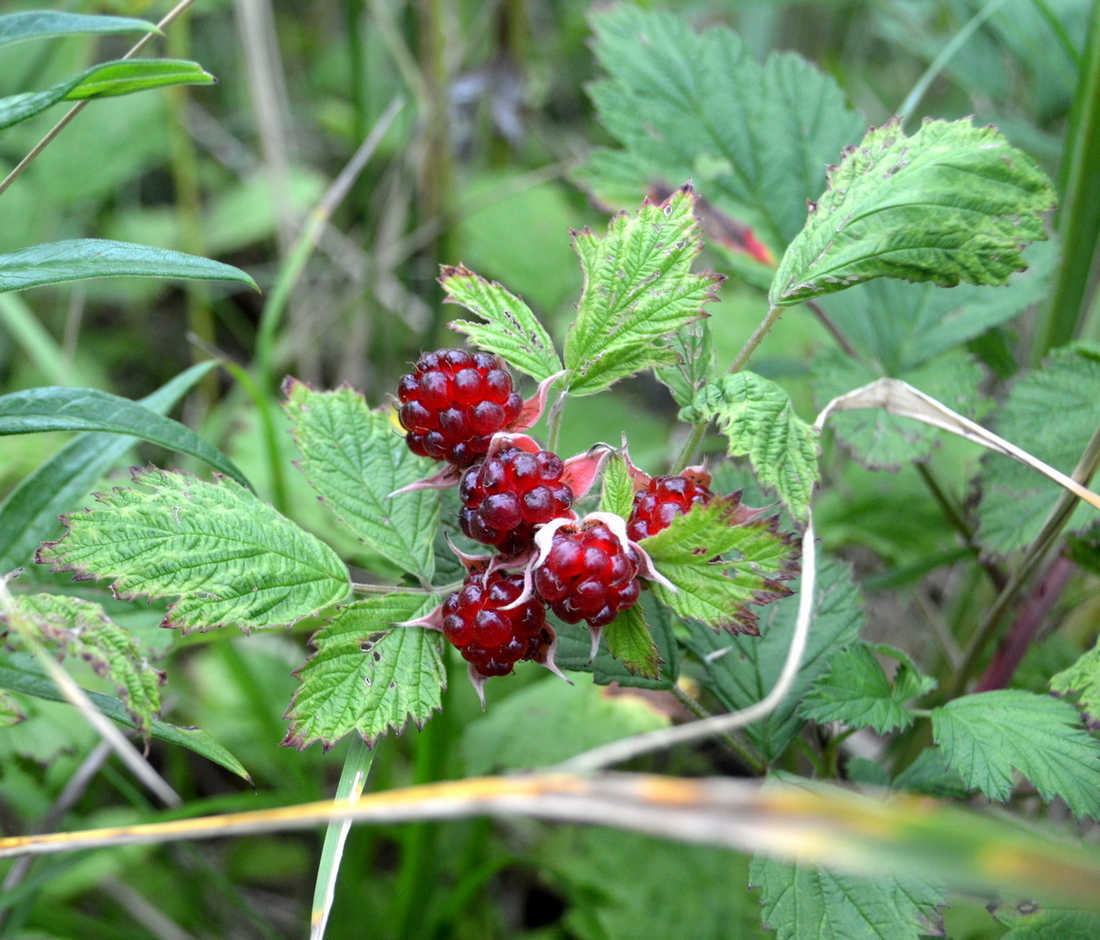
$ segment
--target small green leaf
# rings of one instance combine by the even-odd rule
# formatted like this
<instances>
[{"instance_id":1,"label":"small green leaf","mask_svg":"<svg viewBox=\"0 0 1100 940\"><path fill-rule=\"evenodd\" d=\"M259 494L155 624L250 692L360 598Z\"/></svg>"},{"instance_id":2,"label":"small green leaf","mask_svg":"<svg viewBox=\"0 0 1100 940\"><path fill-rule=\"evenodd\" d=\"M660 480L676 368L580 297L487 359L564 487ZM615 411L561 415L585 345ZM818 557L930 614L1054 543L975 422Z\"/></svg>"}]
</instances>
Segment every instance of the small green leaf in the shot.
<instances>
[{"instance_id":1,"label":"small green leaf","mask_svg":"<svg viewBox=\"0 0 1100 940\"><path fill-rule=\"evenodd\" d=\"M1032 901L1023 901L1011 906L1002 904L990 905L991 912L998 922L1011 928L1001 940L1092 940L1100 935L1100 914L1090 911L1072 910L1036 904Z\"/></svg>"},{"instance_id":2,"label":"small green leaf","mask_svg":"<svg viewBox=\"0 0 1100 940\"><path fill-rule=\"evenodd\" d=\"M385 411L370 411L360 393L346 386L331 392L318 392L301 382L290 378L284 384L285 408L293 426L294 438L303 459L297 463L321 497L348 526L369 547L428 585L434 573L433 543L440 516L439 490L423 489L389 498L389 494L430 474L432 461L414 456Z\"/></svg>"},{"instance_id":3,"label":"small green leaf","mask_svg":"<svg viewBox=\"0 0 1100 940\"><path fill-rule=\"evenodd\" d=\"M0 16L0 46L38 38L49 38L80 34L130 33L160 33L154 24L143 20L126 17L76 14L72 13L39 10L16 13Z\"/></svg>"},{"instance_id":4,"label":"small green leaf","mask_svg":"<svg viewBox=\"0 0 1100 940\"><path fill-rule=\"evenodd\" d=\"M934 740L941 746L946 764L958 770L967 784L995 800L1006 801L1013 789L1012 770L1017 770L1030 780L1046 802L1060 796L1076 816L1100 817L1100 792L1094 784L1100 769L1100 742L1084 731L1077 710L1068 702L1020 690L1000 690L964 696L932 711Z\"/></svg>"},{"instance_id":5,"label":"small green leaf","mask_svg":"<svg viewBox=\"0 0 1100 940\"><path fill-rule=\"evenodd\" d=\"M732 375L725 375L702 389L690 406L680 411L680 420L696 424L715 419L729 441L729 453L733 456L748 455L761 483L774 488L796 518L805 519L814 485L819 476L817 462L819 448L817 431L796 415L786 392L776 384L751 372L740 372Z\"/></svg>"},{"instance_id":6,"label":"small green leaf","mask_svg":"<svg viewBox=\"0 0 1100 940\"><path fill-rule=\"evenodd\" d=\"M669 726L669 719L637 694L613 694L588 681L572 686L555 676L548 675L494 704L485 715L474 720L462 735L461 750L468 774L477 775L499 771L512 771L556 764L589 749L624 737ZM554 728L554 734L515 734L515 728Z\"/></svg>"},{"instance_id":7,"label":"small green leaf","mask_svg":"<svg viewBox=\"0 0 1100 940\"><path fill-rule=\"evenodd\" d=\"M942 927L937 930L933 925L942 920L938 910L948 902L941 886L912 877L891 877L872 879L835 873L807 865L791 865L757 855L750 866L750 885L761 888L762 919L765 925L777 931L779 940L916 940L929 933L943 937Z\"/></svg>"},{"instance_id":8,"label":"small green leaf","mask_svg":"<svg viewBox=\"0 0 1100 940\"><path fill-rule=\"evenodd\" d=\"M701 249L698 225L692 213L695 196L689 187L683 187L658 206L645 203L633 218L622 212L611 220L605 238L597 238L588 228L575 234L574 242L586 280L576 319L566 338L565 360L569 373L569 391L574 394L593 394L643 369L674 363L677 354L668 344L667 336L703 316L702 305L713 298L722 278L713 274L691 274L691 262Z\"/></svg>"},{"instance_id":9,"label":"small green leaf","mask_svg":"<svg viewBox=\"0 0 1100 940\"><path fill-rule=\"evenodd\" d=\"M906 464L928 459L943 433L924 423L908 418L892 415L881 409L861 409L837 412L830 416L828 425L858 462L869 468L896 471ZM889 376L906 382L961 414L973 414L984 374L977 362L963 349L954 349L926 363L916 369ZM834 398L884 377L886 372L850 358L838 350L830 350L816 359L812 369L815 397L822 408Z\"/></svg>"},{"instance_id":10,"label":"small green leaf","mask_svg":"<svg viewBox=\"0 0 1100 940\"><path fill-rule=\"evenodd\" d=\"M1053 675L1050 680L1050 687L1053 692L1060 695L1073 695L1084 716L1086 724L1091 730L1100 730L1100 644L1085 653L1071 666Z\"/></svg>"},{"instance_id":11,"label":"small green leaf","mask_svg":"<svg viewBox=\"0 0 1100 940\"><path fill-rule=\"evenodd\" d=\"M617 618L605 628L604 635L608 650L613 658L621 660L627 671L652 679L657 679L659 675L660 656L641 608L634 606L621 612Z\"/></svg>"},{"instance_id":12,"label":"small green leaf","mask_svg":"<svg viewBox=\"0 0 1100 940\"><path fill-rule=\"evenodd\" d=\"M1041 214L1054 206L1054 189L1043 171L1026 155L1011 147L995 127L974 127L969 119L953 122L927 120L912 138L905 136L896 117L881 128L871 129L858 146L846 149L839 164L828 171L826 191L812 208L805 226L788 248L775 275L769 299L774 306L791 305L874 278L886 276L953 286L961 282L1000 285L1024 266L1021 250L1027 243L1047 238Z\"/></svg>"},{"instance_id":13,"label":"small green leaf","mask_svg":"<svg viewBox=\"0 0 1100 940\"><path fill-rule=\"evenodd\" d=\"M469 335L474 345L502 356L506 362L534 378L539 382L562 370L562 364L549 335L524 301L509 292L496 282L488 282L463 266L444 267L440 281L447 295L446 302L459 304L482 319L485 323L457 320L450 322L450 328Z\"/></svg>"},{"instance_id":14,"label":"small green leaf","mask_svg":"<svg viewBox=\"0 0 1100 940\"><path fill-rule=\"evenodd\" d=\"M234 623L243 630L291 624L347 597L350 587L345 567L332 550L230 479L208 484L189 475L150 468L132 470L134 486L96 495L96 508L64 517L68 534L38 551L37 561L75 572L78 578L112 579L112 589L120 596L179 597L168 609L163 625L181 627L185 633Z\"/></svg>"},{"instance_id":15,"label":"small green leaf","mask_svg":"<svg viewBox=\"0 0 1100 940\"><path fill-rule=\"evenodd\" d=\"M0 256L0 292L15 291L56 283L87 279L119 276L219 280L241 283L258 290L256 283L248 274L233 266L197 256L124 242L99 239L79 239L47 243Z\"/></svg>"},{"instance_id":16,"label":"small green leaf","mask_svg":"<svg viewBox=\"0 0 1100 940\"><path fill-rule=\"evenodd\" d=\"M304 748L318 740L326 751L345 735L356 731L369 746L391 729L400 731L410 719L421 728L441 705L441 690L447 685L439 633L424 628L392 626L396 622L416 619L437 604L439 599L428 595L395 593L356 602L341 608L310 640L317 651L296 673L302 684L293 696L287 715L291 725L283 744Z\"/></svg>"},{"instance_id":17,"label":"small green leaf","mask_svg":"<svg viewBox=\"0 0 1100 940\"><path fill-rule=\"evenodd\" d=\"M251 783L251 777L237 758L201 729L181 727L154 718L149 727L153 737L171 744L185 747L223 767ZM6 661L0 661L0 688L56 702L65 701L53 680L43 674L31 659L15 656ZM123 702L116 698L85 689L86 694L99 711L116 723L129 728L135 728L134 721Z\"/></svg>"},{"instance_id":18,"label":"small green leaf","mask_svg":"<svg viewBox=\"0 0 1100 940\"><path fill-rule=\"evenodd\" d=\"M57 516L75 507L78 500L85 496L98 479L132 447L135 438L112 433L86 433L77 436L50 457L32 473L24 478L0 505L0 531L6 535L0 547L0 574L30 562L38 544L61 531ZM139 402L157 415L166 412L204 375L217 364L213 359L191 367Z\"/></svg>"},{"instance_id":19,"label":"small green leaf","mask_svg":"<svg viewBox=\"0 0 1100 940\"><path fill-rule=\"evenodd\" d=\"M0 690L0 729L12 726L26 720L26 714L16 699L8 691Z\"/></svg>"},{"instance_id":20,"label":"small green leaf","mask_svg":"<svg viewBox=\"0 0 1100 940\"><path fill-rule=\"evenodd\" d=\"M853 728L871 728L880 734L909 727L915 717L903 706L910 700L924 695L936 686L935 680L921 674L911 659L904 653L888 646L860 643L838 652L830 659L827 672L818 679L802 699L798 710L801 717L821 723L839 721ZM891 683L874 653L894 658L899 664Z\"/></svg>"},{"instance_id":21,"label":"small green leaf","mask_svg":"<svg viewBox=\"0 0 1100 940\"><path fill-rule=\"evenodd\" d=\"M102 63L42 91L21 93L0 99L0 130L35 116L62 100L80 100L118 96L154 88L185 84L213 84L216 79L194 62L160 59L134 59Z\"/></svg>"},{"instance_id":22,"label":"small green leaf","mask_svg":"<svg viewBox=\"0 0 1100 940\"><path fill-rule=\"evenodd\" d=\"M166 680L166 674L152 667L130 634L111 621L100 604L60 594L30 594L15 597L14 612L36 629L42 640L52 645L63 655L75 656L89 663L97 674L106 678L113 684L132 717L136 728L148 734L152 720L159 714L161 706L160 687ZM7 621L10 615L0 611L0 621Z\"/></svg>"},{"instance_id":23,"label":"small green leaf","mask_svg":"<svg viewBox=\"0 0 1100 940\"><path fill-rule=\"evenodd\" d=\"M245 486L249 485L243 474L229 458L183 425L131 400L94 389L59 387L41 387L0 396L0 435L31 433L50 431L103 431L136 437L196 457Z\"/></svg>"},{"instance_id":24,"label":"small green leaf","mask_svg":"<svg viewBox=\"0 0 1100 940\"><path fill-rule=\"evenodd\" d=\"M613 513L625 519L630 516L633 506L634 489L627 467L627 459L623 454L613 453L605 461L602 471L602 485L599 511Z\"/></svg>"}]
</instances>

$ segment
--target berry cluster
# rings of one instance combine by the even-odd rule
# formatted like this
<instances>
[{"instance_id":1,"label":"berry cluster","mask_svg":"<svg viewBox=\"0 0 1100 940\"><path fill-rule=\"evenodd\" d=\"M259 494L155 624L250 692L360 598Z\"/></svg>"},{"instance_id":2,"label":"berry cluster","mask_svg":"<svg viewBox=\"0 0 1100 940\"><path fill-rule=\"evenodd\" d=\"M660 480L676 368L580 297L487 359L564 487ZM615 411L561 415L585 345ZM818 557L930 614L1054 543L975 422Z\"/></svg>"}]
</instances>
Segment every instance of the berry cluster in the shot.
<instances>
[{"instance_id":1,"label":"berry cluster","mask_svg":"<svg viewBox=\"0 0 1100 940\"><path fill-rule=\"evenodd\" d=\"M668 527L675 518L686 513L695 505L706 505L712 500L713 494L708 487L710 482L710 475L698 470L681 475L659 476L651 478L647 486L635 494L633 506L627 527L628 538L633 541L638 542Z\"/></svg>"},{"instance_id":2,"label":"berry cluster","mask_svg":"<svg viewBox=\"0 0 1100 940\"><path fill-rule=\"evenodd\" d=\"M463 504L458 520L463 532L475 541L496 547L505 556L515 555L531 547L537 527L567 514L574 500L573 489L561 480L566 466L557 455L545 450L532 453L515 446L506 446L480 463L466 470L460 479L459 494Z\"/></svg>"}]
</instances>

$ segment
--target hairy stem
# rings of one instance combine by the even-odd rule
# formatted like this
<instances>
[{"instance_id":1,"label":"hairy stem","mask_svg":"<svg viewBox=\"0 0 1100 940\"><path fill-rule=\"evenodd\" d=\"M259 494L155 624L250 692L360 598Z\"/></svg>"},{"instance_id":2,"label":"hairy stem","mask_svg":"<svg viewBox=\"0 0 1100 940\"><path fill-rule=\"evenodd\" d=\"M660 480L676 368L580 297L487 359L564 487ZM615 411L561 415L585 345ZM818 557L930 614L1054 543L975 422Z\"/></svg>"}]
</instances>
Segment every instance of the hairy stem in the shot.
<instances>
[{"instance_id":1,"label":"hairy stem","mask_svg":"<svg viewBox=\"0 0 1100 940\"><path fill-rule=\"evenodd\" d=\"M763 320L749 338L727 371L730 375L739 372L747 365L748 361L778 319L784 308L780 306L772 306Z\"/></svg>"}]
</instances>

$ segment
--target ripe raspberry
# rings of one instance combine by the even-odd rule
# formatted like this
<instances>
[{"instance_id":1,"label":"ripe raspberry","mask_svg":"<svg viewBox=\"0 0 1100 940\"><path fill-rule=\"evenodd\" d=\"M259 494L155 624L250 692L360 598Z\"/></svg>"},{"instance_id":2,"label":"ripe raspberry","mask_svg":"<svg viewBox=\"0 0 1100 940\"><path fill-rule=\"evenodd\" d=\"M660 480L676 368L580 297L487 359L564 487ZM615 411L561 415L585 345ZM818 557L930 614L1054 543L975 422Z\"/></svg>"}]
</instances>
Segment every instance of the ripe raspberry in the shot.
<instances>
[{"instance_id":1,"label":"ripe raspberry","mask_svg":"<svg viewBox=\"0 0 1100 940\"><path fill-rule=\"evenodd\" d=\"M485 352L471 352L464 349L443 349L423 355L415 365L415 371L402 377L397 388L400 402L399 420L408 433L405 438L411 450L419 455L447 461L456 466L465 467L479 459L487 452L491 435L517 421L524 401L513 389L512 380L499 357Z\"/></svg>"},{"instance_id":2,"label":"ripe raspberry","mask_svg":"<svg viewBox=\"0 0 1100 940\"><path fill-rule=\"evenodd\" d=\"M640 586L637 578L641 560L634 546L624 545L603 522L591 522L572 532L568 527L555 532L546 558L535 571L534 584L536 592L551 608L555 614L567 623L577 623L583 619L593 628L601 628L612 622L620 611L633 606L639 598Z\"/></svg>"},{"instance_id":3,"label":"ripe raspberry","mask_svg":"<svg viewBox=\"0 0 1100 940\"><path fill-rule=\"evenodd\" d=\"M670 476L653 477L646 488L635 494L633 508L628 521L627 532L630 540L637 542L668 527L675 518L686 513L695 505L705 505L711 501L713 494L707 486L710 481L709 474L700 473Z\"/></svg>"},{"instance_id":4,"label":"ripe raspberry","mask_svg":"<svg viewBox=\"0 0 1100 940\"><path fill-rule=\"evenodd\" d=\"M531 546L536 527L566 514L573 503L574 493L569 485L561 481L566 466L557 455L543 449L533 453L515 446L506 446L480 464L469 468L464 472L459 485L459 494L463 504L459 519L462 530L469 537L483 544L496 546L505 555L513 555Z\"/></svg>"},{"instance_id":5,"label":"ripe raspberry","mask_svg":"<svg viewBox=\"0 0 1100 940\"><path fill-rule=\"evenodd\" d=\"M516 662L533 659L542 662L554 638L553 630L546 623L544 606L535 597L511 610L500 609L516 600L524 589L523 575L497 569L487 574L480 572L468 575L461 589L449 595L442 606L442 631L445 638L460 650L461 655L482 677L501 676L512 672Z\"/></svg>"}]
</instances>

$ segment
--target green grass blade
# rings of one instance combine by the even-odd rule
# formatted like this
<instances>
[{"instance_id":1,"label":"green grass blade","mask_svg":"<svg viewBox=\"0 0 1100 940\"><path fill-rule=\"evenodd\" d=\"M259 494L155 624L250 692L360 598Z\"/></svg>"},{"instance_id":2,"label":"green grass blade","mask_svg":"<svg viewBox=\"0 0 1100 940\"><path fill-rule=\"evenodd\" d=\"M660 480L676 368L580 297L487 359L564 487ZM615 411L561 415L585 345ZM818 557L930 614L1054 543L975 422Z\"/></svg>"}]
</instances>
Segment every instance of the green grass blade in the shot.
<instances>
[{"instance_id":1,"label":"green grass blade","mask_svg":"<svg viewBox=\"0 0 1100 940\"><path fill-rule=\"evenodd\" d=\"M86 15L46 10L21 12L0 16L0 46L41 38L51 38L81 34L126 33L160 33L157 27L150 22L136 18L96 15Z\"/></svg>"}]
</instances>

